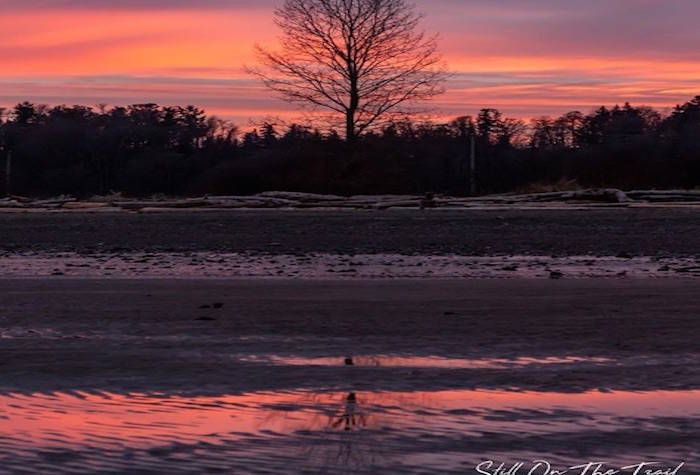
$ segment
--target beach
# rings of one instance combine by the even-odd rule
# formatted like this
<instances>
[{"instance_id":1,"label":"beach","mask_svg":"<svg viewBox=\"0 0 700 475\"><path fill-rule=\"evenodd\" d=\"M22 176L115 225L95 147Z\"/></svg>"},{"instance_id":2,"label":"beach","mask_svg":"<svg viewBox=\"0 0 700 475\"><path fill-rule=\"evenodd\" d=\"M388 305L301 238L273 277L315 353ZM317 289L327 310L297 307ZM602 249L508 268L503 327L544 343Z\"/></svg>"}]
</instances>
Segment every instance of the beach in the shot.
<instances>
[{"instance_id":1,"label":"beach","mask_svg":"<svg viewBox=\"0 0 700 475\"><path fill-rule=\"evenodd\" d=\"M594 211L588 220L527 212L487 213L330 213L280 213L129 215L30 215L4 219L0 285L0 401L0 473L456 473L477 473L476 466L490 461L507 464L545 460L558 469L600 460L618 468L652 459L683 474L699 473L700 448L699 281L695 276L695 222L680 211L626 216L622 210ZM488 230L500 222L506 223L488 241ZM543 262L530 273L529 258ZM654 237L663 228L666 240Z\"/></svg>"},{"instance_id":2,"label":"beach","mask_svg":"<svg viewBox=\"0 0 700 475\"><path fill-rule=\"evenodd\" d=\"M4 253L32 251L89 253L94 252L156 251L187 252L203 251L284 254L330 253L335 254L398 254L487 256L502 255L575 256L689 256L700 258L700 222L697 218L697 210L669 207L633 209L574 207L568 210L565 206L554 209L514 209L506 207L483 210L390 210L386 211L336 210L236 210L227 212L178 210L174 212L154 213L0 213L0 248Z\"/></svg>"}]
</instances>

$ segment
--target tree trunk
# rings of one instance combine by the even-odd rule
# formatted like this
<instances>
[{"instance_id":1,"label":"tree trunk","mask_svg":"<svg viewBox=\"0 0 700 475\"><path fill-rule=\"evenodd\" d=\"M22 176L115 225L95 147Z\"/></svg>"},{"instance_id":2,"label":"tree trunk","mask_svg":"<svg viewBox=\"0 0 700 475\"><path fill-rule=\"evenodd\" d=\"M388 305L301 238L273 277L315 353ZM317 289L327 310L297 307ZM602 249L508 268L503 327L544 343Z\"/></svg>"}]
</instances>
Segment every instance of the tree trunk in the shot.
<instances>
[{"instance_id":1,"label":"tree trunk","mask_svg":"<svg viewBox=\"0 0 700 475\"><path fill-rule=\"evenodd\" d=\"M5 191L7 196L10 196L12 191L11 188L12 164L12 151L8 151L6 156L5 185Z\"/></svg>"},{"instance_id":2,"label":"tree trunk","mask_svg":"<svg viewBox=\"0 0 700 475\"><path fill-rule=\"evenodd\" d=\"M354 118L355 112L348 109L346 112L346 141L349 143L354 143L356 138L355 127L355 120Z\"/></svg>"},{"instance_id":3,"label":"tree trunk","mask_svg":"<svg viewBox=\"0 0 700 475\"><path fill-rule=\"evenodd\" d=\"M350 78L350 91L349 105L346 111L346 139L348 143L354 143L357 137L355 117L360 102L357 72L354 64L349 61L348 64L348 70Z\"/></svg>"}]
</instances>

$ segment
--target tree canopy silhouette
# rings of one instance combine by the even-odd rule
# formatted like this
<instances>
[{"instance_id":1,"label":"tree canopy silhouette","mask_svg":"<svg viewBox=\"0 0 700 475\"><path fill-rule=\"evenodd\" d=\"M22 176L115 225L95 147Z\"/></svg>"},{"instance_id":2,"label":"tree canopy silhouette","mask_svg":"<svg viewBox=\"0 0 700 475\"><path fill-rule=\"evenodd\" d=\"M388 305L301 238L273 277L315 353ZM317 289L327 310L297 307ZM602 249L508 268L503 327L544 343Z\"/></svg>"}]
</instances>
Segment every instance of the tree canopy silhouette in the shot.
<instances>
[{"instance_id":1,"label":"tree canopy silhouette","mask_svg":"<svg viewBox=\"0 0 700 475\"><path fill-rule=\"evenodd\" d=\"M437 48L437 35L427 35L418 28L422 16L406 0L286 0L275 12L275 22L282 31L280 51L271 51L257 46L261 66L250 71L261 78L267 87L280 94L286 100L330 112L332 116L343 119L347 140L352 141L360 134L380 124L388 117L408 113L410 104L429 99L443 92L442 85L446 77Z\"/></svg>"},{"instance_id":2,"label":"tree canopy silhouette","mask_svg":"<svg viewBox=\"0 0 700 475\"><path fill-rule=\"evenodd\" d=\"M700 95L664 115L645 106L624 105L598 108L587 114L575 111L556 117L540 117L529 122L507 117L496 109L484 109L472 116L463 116L446 123L400 121L374 128L358 137L351 154L340 135L299 125L280 126L266 123L253 130L240 131L230 122L207 115L196 107L164 107L153 104L137 104L125 107L47 106L23 102L0 113L0 194L43 196L66 194L84 197L118 191L135 196L163 193L174 195L243 194L279 190L344 194L467 193L473 177L482 193L560 189L564 187L669 188L694 188L700 186ZM475 136L477 173L472 176L469 167L471 136Z\"/></svg>"}]
</instances>

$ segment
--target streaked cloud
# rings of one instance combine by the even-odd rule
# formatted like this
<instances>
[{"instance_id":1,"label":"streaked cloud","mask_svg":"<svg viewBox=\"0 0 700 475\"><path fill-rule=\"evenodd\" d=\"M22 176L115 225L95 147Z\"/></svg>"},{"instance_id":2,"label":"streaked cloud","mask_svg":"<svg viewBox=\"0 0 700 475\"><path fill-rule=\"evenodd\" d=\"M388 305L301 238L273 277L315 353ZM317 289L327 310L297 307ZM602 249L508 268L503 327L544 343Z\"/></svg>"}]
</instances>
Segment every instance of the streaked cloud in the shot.
<instances>
[{"instance_id":1,"label":"streaked cloud","mask_svg":"<svg viewBox=\"0 0 700 475\"><path fill-rule=\"evenodd\" d=\"M0 106L26 99L46 103L122 104L149 101L171 104L193 103L241 122L261 115L293 115L291 108L273 98L245 74L243 65L253 63L252 48L255 43L274 45L276 34L271 15L275 0L33 0L0 0ZM437 100L435 108L444 116L473 113L481 107L496 106L513 115L528 117L627 101L665 108L700 93L700 30L696 26L700 3L695 0L587 0L417 0L418 8L426 13L425 28L441 32L443 54L454 74L446 95Z\"/></svg>"}]
</instances>

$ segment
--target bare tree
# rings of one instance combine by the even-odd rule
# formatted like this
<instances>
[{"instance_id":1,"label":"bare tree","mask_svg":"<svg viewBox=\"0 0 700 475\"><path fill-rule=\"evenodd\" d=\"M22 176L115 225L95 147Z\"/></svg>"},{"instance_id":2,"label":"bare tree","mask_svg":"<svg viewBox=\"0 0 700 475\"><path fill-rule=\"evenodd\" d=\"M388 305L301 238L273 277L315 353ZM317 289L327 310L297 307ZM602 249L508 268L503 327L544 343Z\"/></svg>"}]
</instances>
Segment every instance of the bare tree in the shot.
<instances>
[{"instance_id":1,"label":"bare tree","mask_svg":"<svg viewBox=\"0 0 700 475\"><path fill-rule=\"evenodd\" d=\"M347 140L352 141L363 132L393 116L409 112L411 104L429 99L443 92L442 85L447 76L437 49L437 35L430 36L418 29L422 16L416 12L415 7L404 0L285 0L282 6L275 10L275 22L282 31L280 51L272 51L256 46L261 66L250 71L261 78L266 86L281 95L285 100L302 104L316 110L321 109L343 117Z\"/></svg>"}]
</instances>

